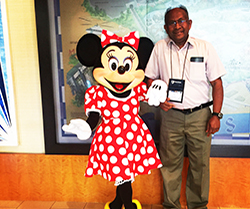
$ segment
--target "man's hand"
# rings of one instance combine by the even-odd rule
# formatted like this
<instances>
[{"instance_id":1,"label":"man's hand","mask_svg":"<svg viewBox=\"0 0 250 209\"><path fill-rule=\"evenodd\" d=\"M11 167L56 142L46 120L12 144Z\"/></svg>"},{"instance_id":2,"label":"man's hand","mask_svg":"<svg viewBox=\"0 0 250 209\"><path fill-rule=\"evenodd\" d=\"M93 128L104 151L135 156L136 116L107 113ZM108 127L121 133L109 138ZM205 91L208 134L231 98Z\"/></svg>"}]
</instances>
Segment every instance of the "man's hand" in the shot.
<instances>
[{"instance_id":1,"label":"man's hand","mask_svg":"<svg viewBox=\"0 0 250 209\"><path fill-rule=\"evenodd\" d=\"M167 98L166 101L160 104L161 109L165 110L163 111L168 111L170 109L174 107L174 105L172 105L174 104L167 102L171 99Z\"/></svg>"},{"instance_id":2,"label":"man's hand","mask_svg":"<svg viewBox=\"0 0 250 209\"><path fill-rule=\"evenodd\" d=\"M220 127L220 119L216 116L212 116L208 122L206 131L207 135L207 136L211 136L210 135L215 133L219 131Z\"/></svg>"}]
</instances>

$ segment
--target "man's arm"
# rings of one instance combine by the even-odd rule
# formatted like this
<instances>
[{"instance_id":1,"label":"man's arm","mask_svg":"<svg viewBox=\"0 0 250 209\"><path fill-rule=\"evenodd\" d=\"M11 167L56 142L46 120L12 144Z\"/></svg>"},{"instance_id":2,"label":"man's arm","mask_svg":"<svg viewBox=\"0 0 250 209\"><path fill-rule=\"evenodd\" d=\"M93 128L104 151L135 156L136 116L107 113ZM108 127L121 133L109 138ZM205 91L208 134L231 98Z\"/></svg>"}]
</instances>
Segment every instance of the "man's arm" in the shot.
<instances>
[{"instance_id":1,"label":"man's arm","mask_svg":"<svg viewBox=\"0 0 250 209\"><path fill-rule=\"evenodd\" d=\"M211 82L212 88L213 106L213 112L217 112L218 114L221 110L223 101L223 87L221 78L219 78ZM206 131L208 136L215 133L219 131L220 127L220 119L216 116L212 116L212 117L208 122Z\"/></svg>"}]
</instances>

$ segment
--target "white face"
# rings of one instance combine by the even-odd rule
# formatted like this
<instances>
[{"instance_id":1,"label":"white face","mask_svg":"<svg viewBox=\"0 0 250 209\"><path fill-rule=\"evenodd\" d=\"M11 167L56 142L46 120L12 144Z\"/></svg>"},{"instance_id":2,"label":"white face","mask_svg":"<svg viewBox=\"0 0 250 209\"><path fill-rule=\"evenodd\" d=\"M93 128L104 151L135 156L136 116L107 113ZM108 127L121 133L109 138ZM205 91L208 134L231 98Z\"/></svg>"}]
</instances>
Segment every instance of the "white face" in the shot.
<instances>
[{"instance_id":1,"label":"white face","mask_svg":"<svg viewBox=\"0 0 250 209\"><path fill-rule=\"evenodd\" d=\"M139 63L139 59L135 51L129 46L125 46L121 49L115 45L111 45L104 50L101 56L101 60L103 67L94 68L93 75L97 82L98 82L107 88L117 93L122 93L128 91L142 82L144 78L144 71L141 69L137 69Z\"/></svg>"}]
</instances>

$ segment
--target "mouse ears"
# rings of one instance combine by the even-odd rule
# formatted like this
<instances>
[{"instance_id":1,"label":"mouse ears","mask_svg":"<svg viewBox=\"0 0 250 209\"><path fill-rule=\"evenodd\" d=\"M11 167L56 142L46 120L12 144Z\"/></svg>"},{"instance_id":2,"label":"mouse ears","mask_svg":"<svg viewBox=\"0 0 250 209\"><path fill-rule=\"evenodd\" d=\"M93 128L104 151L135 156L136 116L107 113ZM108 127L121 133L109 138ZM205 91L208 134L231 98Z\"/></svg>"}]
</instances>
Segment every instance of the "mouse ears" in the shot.
<instances>
[{"instance_id":1,"label":"mouse ears","mask_svg":"<svg viewBox=\"0 0 250 209\"><path fill-rule=\"evenodd\" d=\"M78 42L76 50L78 59L80 63L88 67L94 66L102 50L101 40L97 35L93 34L86 34L82 36ZM137 52L139 59L140 64L140 68L145 69L147 63L154 46L153 42L148 38L146 37L141 37L139 42L139 46L138 47Z\"/></svg>"},{"instance_id":2,"label":"mouse ears","mask_svg":"<svg viewBox=\"0 0 250 209\"><path fill-rule=\"evenodd\" d=\"M82 36L78 42L76 49L78 59L80 63L88 67L89 67L93 66L99 54L102 49L101 42L101 40L97 35L93 34L84 34L86 35Z\"/></svg>"},{"instance_id":3,"label":"mouse ears","mask_svg":"<svg viewBox=\"0 0 250 209\"><path fill-rule=\"evenodd\" d=\"M147 63L149 59L154 46L154 44L149 38L145 37L141 37L140 40L137 52L139 59L140 63L140 67L144 70L145 70Z\"/></svg>"}]
</instances>

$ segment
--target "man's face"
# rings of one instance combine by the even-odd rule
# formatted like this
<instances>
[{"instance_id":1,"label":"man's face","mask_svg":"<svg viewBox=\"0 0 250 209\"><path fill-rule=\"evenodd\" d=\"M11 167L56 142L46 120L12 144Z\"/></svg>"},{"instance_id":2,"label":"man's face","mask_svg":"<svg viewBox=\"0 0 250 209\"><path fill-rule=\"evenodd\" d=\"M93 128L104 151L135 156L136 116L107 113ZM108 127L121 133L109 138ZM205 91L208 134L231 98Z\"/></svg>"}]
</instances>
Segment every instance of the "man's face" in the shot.
<instances>
[{"instance_id":1,"label":"man's face","mask_svg":"<svg viewBox=\"0 0 250 209\"><path fill-rule=\"evenodd\" d=\"M184 10L179 8L175 8L169 12L168 17L167 15L166 25L164 25L164 28L169 37L177 44L180 48L183 47L187 40L189 32L190 29L192 24L192 20L189 20L187 15Z\"/></svg>"}]
</instances>

